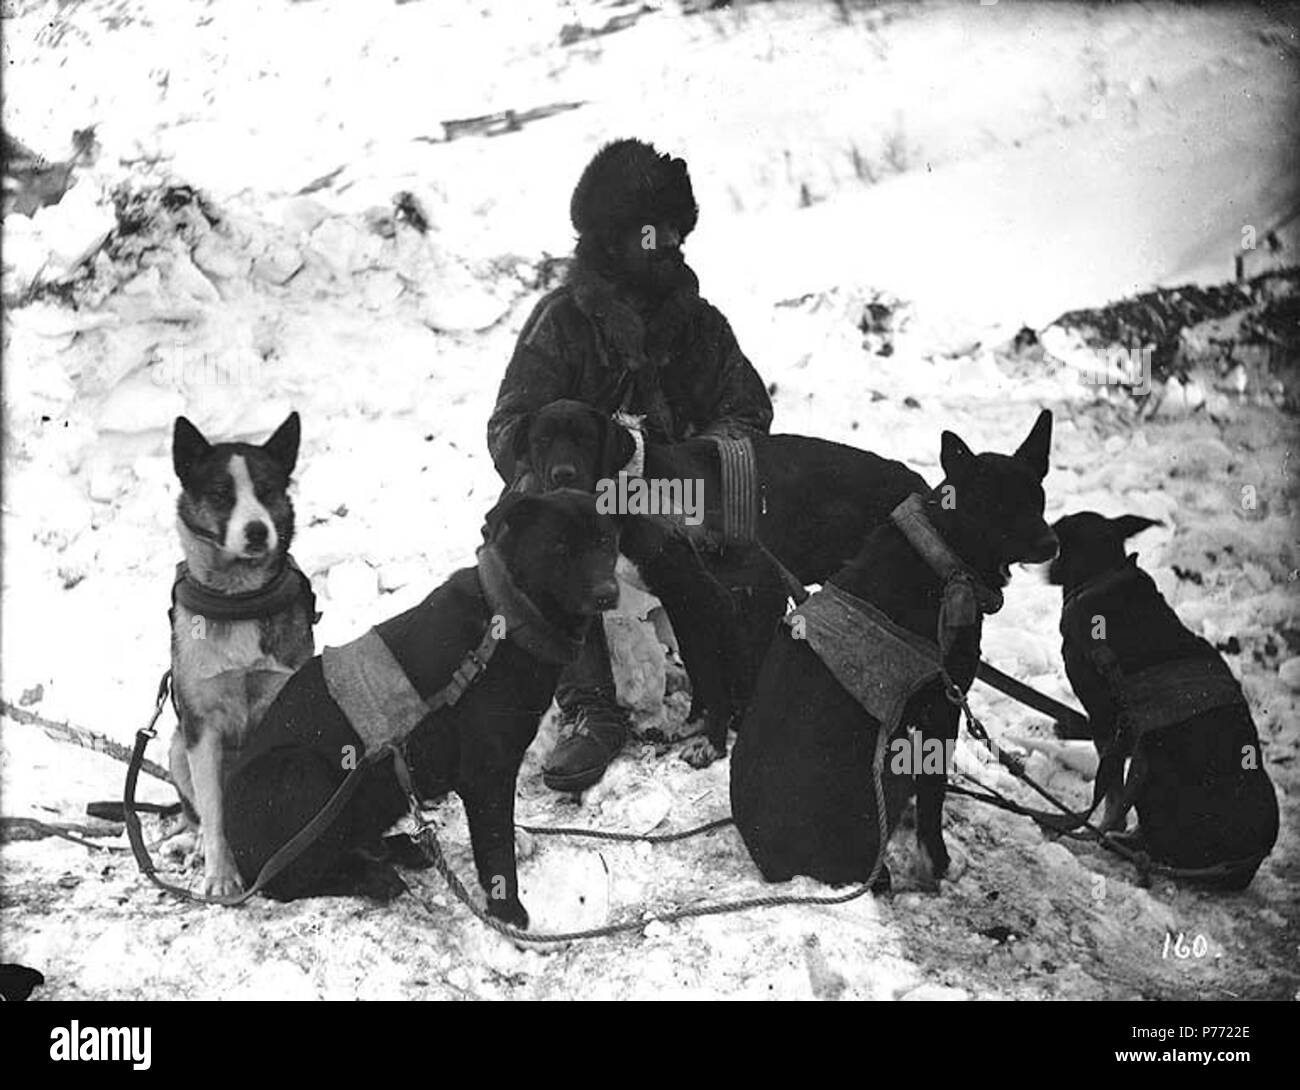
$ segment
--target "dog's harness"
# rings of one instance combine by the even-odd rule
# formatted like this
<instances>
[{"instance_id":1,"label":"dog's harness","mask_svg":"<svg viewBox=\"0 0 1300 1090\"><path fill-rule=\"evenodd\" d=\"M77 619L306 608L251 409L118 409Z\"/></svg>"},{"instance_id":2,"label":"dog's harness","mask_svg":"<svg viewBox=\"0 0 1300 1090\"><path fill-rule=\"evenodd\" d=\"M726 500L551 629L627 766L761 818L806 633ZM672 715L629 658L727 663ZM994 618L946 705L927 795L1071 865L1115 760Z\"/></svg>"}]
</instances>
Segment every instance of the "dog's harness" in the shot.
<instances>
[{"instance_id":1,"label":"dog's harness","mask_svg":"<svg viewBox=\"0 0 1300 1090\"><path fill-rule=\"evenodd\" d=\"M902 627L877 607L830 582L784 618L792 633L801 634L843 688L881 725L881 737L889 737L898 729L906 704L923 686L946 678L946 664L960 630L982 625L982 615L996 612L1002 605L1002 593L986 585L943 541L925 515L922 498L914 493L891 513L891 519L919 555L944 582L935 642Z\"/></svg>"},{"instance_id":2,"label":"dog's harness","mask_svg":"<svg viewBox=\"0 0 1300 1090\"><path fill-rule=\"evenodd\" d=\"M171 606L168 613L169 625L174 626L177 605L208 621L229 622L257 620L274 616L293 608L299 602L304 603L311 625L319 622L321 615L316 608L316 597L309 578L296 563L291 555L286 554L284 562L270 581L262 587L248 592L227 593L214 590L197 580L184 560L177 564L171 595ZM179 715L180 711L174 688L169 688L174 711Z\"/></svg>"},{"instance_id":3,"label":"dog's harness","mask_svg":"<svg viewBox=\"0 0 1300 1090\"><path fill-rule=\"evenodd\" d=\"M315 596L308 579L290 555L286 557L278 572L265 586L249 592L229 593L217 591L198 581L190 571L187 563L183 561L177 565L171 596L172 608L180 605L190 612L215 621L241 621L265 618L287 610L303 599L314 622L320 620L315 608Z\"/></svg>"},{"instance_id":4,"label":"dog's harness","mask_svg":"<svg viewBox=\"0 0 1300 1090\"><path fill-rule=\"evenodd\" d=\"M379 632L372 628L360 638L340 647L326 647L322 653L322 668L327 689L365 744L367 754L380 754L383 750L400 745L424 718L435 711L455 705L487 667L501 641L510 637L533 657L559 665L575 660L583 642L557 630L515 586L498 551L489 544L478 549L477 576L491 616L480 640L455 669L447 684L426 700L420 696Z\"/></svg>"},{"instance_id":5,"label":"dog's harness","mask_svg":"<svg viewBox=\"0 0 1300 1090\"><path fill-rule=\"evenodd\" d=\"M1119 713L1119 728L1111 739L1102 739L1103 759L1111 751L1126 759L1146 734L1180 724L1199 714L1220 707L1246 703L1239 683L1219 656L1200 656L1159 663L1132 674L1125 674L1103 631L1095 635L1085 613L1094 600L1140 579L1143 574L1132 556L1125 565L1084 584L1064 600L1061 627L1063 637L1085 640L1092 644L1087 655L1100 676L1106 681Z\"/></svg>"},{"instance_id":6,"label":"dog's harness","mask_svg":"<svg viewBox=\"0 0 1300 1090\"><path fill-rule=\"evenodd\" d=\"M888 838L883 780L886 750L901 725L907 702L926 685L941 681L949 698L964 700L964 691L953 683L945 666L960 629L981 625L983 614L996 612L1003 605L1001 593L985 585L949 548L925 517L922 498L913 493L891 513L891 518L909 543L944 582L936 643L901 626L876 606L829 582L784 618L793 638L804 638L838 682L879 724L872 764L872 778L879 831L878 846L869 881L874 881L881 867Z\"/></svg>"},{"instance_id":7,"label":"dog's harness","mask_svg":"<svg viewBox=\"0 0 1300 1090\"><path fill-rule=\"evenodd\" d=\"M556 664L570 664L582 649L583 639L563 632L550 623L512 581L502 556L490 543L477 550L477 577L490 614L483 636L452 673L450 681L426 700L420 696L376 629L340 648L326 648L321 657L327 688L363 741L366 751L318 813L264 863L252 885L243 893L229 897L198 896L159 877L144 842L134 795L147 744L156 734L156 723L171 687L170 669L161 678L153 715L146 727L138 731L124 787L124 819L132 851L143 874L159 888L189 900L232 906L242 904L261 890L306 850L332 823L356 791L363 773L384 756L394 756L394 769L403 792L413 800L417 798L404 752L404 743L419 722L432 713L456 704L486 669L502 639L510 639L531 656ZM392 724L384 721L385 714L394 716Z\"/></svg>"},{"instance_id":8,"label":"dog's harness","mask_svg":"<svg viewBox=\"0 0 1300 1090\"><path fill-rule=\"evenodd\" d=\"M803 637L839 683L891 735L898 726L907 702L924 686L939 679L941 671L935 644L896 624L883 611L830 582L784 619L794 635Z\"/></svg>"},{"instance_id":9,"label":"dog's harness","mask_svg":"<svg viewBox=\"0 0 1300 1090\"><path fill-rule=\"evenodd\" d=\"M1108 737L1095 737L1100 759L1094 786L1094 806L1115 785L1124 784L1119 806L1121 813L1127 812L1141 794L1141 778L1131 772L1125 783L1124 765L1148 734L1186 723L1194 716L1217 708L1245 704L1244 692L1226 664L1216 656L1200 656L1169 661L1126 675L1103 630L1095 630L1087 612L1097 599L1140 581L1144 574L1136 565L1136 557L1130 556L1126 564L1086 582L1064 599L1060 628L1063 638L1089 642L1088 659L1105 682L1116 710L1114 732Z\"/></svg>"}]
</instances>

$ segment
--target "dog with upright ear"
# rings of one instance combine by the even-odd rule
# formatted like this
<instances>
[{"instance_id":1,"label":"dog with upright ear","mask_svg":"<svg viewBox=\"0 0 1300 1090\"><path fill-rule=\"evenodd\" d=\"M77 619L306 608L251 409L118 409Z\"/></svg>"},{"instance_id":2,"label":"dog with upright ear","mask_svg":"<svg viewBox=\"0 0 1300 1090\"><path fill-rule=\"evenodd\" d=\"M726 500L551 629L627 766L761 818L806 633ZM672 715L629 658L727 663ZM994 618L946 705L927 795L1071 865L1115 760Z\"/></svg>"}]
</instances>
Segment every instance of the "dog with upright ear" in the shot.
<instances>
[{"instance_id":1,"label":"dog with upright ear","mask_svg":"<svg viewBox=\"0 0 1300 1090\"><path fill-rule=\"evenodd\" d=\"M294 508L289 492L301 441L300 414L292 411L263 444L238 441L209 442L184 415L174 421L172 463L182 487L175 512L184 561L177 569L170 612L172 693L179 720L169 755L172 775L187 818L202 837L205 894L229 896L239 891L241 880L224 834L225 813L222 786L230 762L251 737L288 677L314 655L315 600L307 577L295 566L289 553L294 534Z\"/></svg>"},{"instance_id":2,"label":"dog with upright ear","mask_svg":"<svg viewBox=\"0 0 1300 1090\"><path fill-rule=\"evenodd\" d=\"M292 411L286 419L262 445L262 449L279 465L284 469L287 476L291 476L296 465L301 439L301 421L297 411Z\"/></svg>"},{"instance_id":3,"label":"dog with upright ear","mask_svg":"<svg viewBox=\"0 0 1300 1090\"><path fill-rule=\"evenodd\" d=\"M1028 465L1041 480L1048 474L1052 429L1052 413L1044 408L1040 413L1029 434L1012 456Z\"/></svg>"},{"instance_id":4,"label":"dog with upright ear","mask_svg":"<svg viewBox=\"0 0 1300 1090\"><path fill-rule=\"evenodd\" d=\"M1161 520L1130 514L1108 520L1116 535L1123 541L1149 528L1164 525Z\"/></svg>"},{"instance_id":5,"label":"dog with upright ear","mask_svg":"<svg viewBox=\"0 0 1300 1090\"><path fill-rule=\"evenodd\" d=\"M184 484L189 481L192 469L211 449L211 445L197 428L185 416L177 416L174 426L172 451L174 471L178 479Z\"/></svg>"},{"instance_id":6,"label":"dog with upright ear","mask_svg":"<svg viewBox=\"0 0 1300 1090\"><path fill-rule=\"evenodd\" d=\"M195 425L183 416L178 416L175 421L173 435L173 468L183 486L189 481L191 472L196 464L212 451L212 446ZM261 449L279 466L284 470L286 478L291 476L296 465L301 439L301 420L297 411L292 411L271 436L261 445Z\"/></svg>"},{"instance_id":7,"label":"dog with upright ear","mask_svg":"<svg viewBox=\"0 0 1300 1090\"><path fill-rule=\"evenodd\" d=\"M1011 457L1025 465L1042 481L1048 471L1052 430L1052 413L1046 409L1041 411L1029 433ZM943 431L941 438L941 466L947 478L952 481L965 476L977 463L978 457L959 436L950 431Z\"/></svg>"},{"instance_id":8,"label":"dog with upright ear","mask_svg":"<svg viewBox=\"0 0 1300 1090\"><path fill-rule=\"evenodd\" d=\"M940 462L946 478L953 482L963 477L975 464L976 456L956 433L945 430L941 436L941 449Z\"/></svg>"}]
</instances>

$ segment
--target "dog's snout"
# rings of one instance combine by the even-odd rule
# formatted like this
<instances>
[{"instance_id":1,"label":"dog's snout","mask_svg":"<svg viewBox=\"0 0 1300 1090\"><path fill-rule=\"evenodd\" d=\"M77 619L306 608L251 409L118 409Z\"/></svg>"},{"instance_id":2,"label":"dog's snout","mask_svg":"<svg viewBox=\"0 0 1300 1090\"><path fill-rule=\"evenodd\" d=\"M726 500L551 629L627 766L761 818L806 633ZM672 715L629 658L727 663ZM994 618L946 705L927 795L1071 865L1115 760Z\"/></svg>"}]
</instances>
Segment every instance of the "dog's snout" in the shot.
<instances>
[{"instance_id":1,"label":"dog's snout","mask_svg":"<svg viewBox=\"0 0 1300 1090\"><path fill-rule=\"evenodd\" d=\"M259 520L250 521L245 527L244 535L247 545L252 548L261 549L266 547L269 539L269 529L265 523Z\"/></svg>"},{"instance_id":2,"label":"dog's snout","mask_svg":"<svg viewBox=\"0 0 1300 1090\"><path fill-rule=\"evenodd\" d=\"M577 469L573 464L563 463L552 467L550 474L550 483L553 488L562 488L571 486L577 480Z\"/></svg>"},{"instance_id":3,"label":"dog's snout","mask_svg":"<svg viewBox=\"0 0 1300 1090\"><path fill-rule=\"evenodd\" d=\"M1033 561L1039 563L1045 562L1054 559L1059 553L1059 541L1055 533L1049 529L1034 544L1033 548L1034 554Z\"/></svg>"},{"instance_id":4,"label":"dog's snout","mask_svg":"<svg viewBox=\"0 0 1300 1090\"><path fill-rule=\"evenodd\" d=\"M616 579L596 585L593 591L594 602L601 611L611 610L617 607L619 599L619 587Z\"/></svg>"}]
</instances>

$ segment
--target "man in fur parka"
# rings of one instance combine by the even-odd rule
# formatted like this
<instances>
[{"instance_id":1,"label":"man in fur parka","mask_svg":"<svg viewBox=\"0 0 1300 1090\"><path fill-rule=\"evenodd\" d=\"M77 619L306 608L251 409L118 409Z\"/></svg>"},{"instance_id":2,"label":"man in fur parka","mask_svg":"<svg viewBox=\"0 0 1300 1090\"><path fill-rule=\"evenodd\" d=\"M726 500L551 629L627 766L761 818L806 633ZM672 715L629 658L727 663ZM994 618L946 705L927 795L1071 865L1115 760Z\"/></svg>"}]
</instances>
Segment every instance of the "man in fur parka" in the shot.
<instances>
[{"instance_id":1,"label":"man in fur parka","mask_svg":"<svg viewBox=\"0 0 1300 1090\"><path fill-rule=\"evenodd\" d=\"M698 279L682 257L681 244L697 224L698 211L685 162L634 138L606 144L585 168L571 199L570 217L579 238L566 282L540 300L520 333L487 428L488 446L499 473L512 486L528 467L516 464L517 429L528 427L527 415L560 398L581 400L608 414L621 412L644 417L643 429L649 441L672 442L699 435L733 437L769 431L773 411L765 385L740 348L725 317L699 295ZM590 631L581 657L562 677L556 696L562 715L560 740L543 767L543 779L553 790L577 791L596 782L627 739L628 716L616 703L608 650L601 626Z\"/></svg>"}]
</instances>

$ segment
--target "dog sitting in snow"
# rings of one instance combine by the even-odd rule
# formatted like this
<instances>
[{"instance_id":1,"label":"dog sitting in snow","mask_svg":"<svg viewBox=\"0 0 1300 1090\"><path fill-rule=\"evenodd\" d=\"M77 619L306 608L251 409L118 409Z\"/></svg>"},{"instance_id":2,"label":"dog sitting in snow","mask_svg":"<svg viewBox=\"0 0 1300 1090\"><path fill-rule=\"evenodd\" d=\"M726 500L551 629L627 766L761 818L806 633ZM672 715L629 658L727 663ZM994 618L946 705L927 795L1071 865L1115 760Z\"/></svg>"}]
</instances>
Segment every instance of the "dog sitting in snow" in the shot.
<instances>
[{"instance_id":1,"label":"dog sitting in snow","mask_svg":"<svg viewBox=\"0 0 1300 1090\"><path fill-rule=\"evenodd\" d=\"M791 616L769 650L732 757L731 802L737 828L765 879L778 882L803 874L834 885L863 880L877 872L876 889L888 888L891 878L879 860L908 800L916 794L916 830L922 881L931 886L945 874L950 861L941 830L948 754L957 737L959 710L945 692L944 674L965 693L976 675L983 616L999 609L1012 564L1044 562L1056 554L1056 539L1043 519L1043 481L1048 469L1052 414L1044 410L1015 454L974 453L952 432L942 433L943 483L923 498L914 493L868 536L858 555ZM924 750L942 753L934 766L881 759L911 724L919 728Z\"/></svg>"},{"instance_id":2,"label":"dog sitting in snow","mask_svg":"<svg viewBox=\"0 0 1300 1090\"><path fill-rule=\"evenodd\" d=\"M1133 556L1125 557L1125 540L1159 522L1132 514L1110 519L1090 511L1062 517L1054 526L1061 548L1049 571L1049 580L1063 589L1061 625L1064 663L1071 685L1088 712L1099 756L1098 790L1105 794L1102 828L1123 831L1129 808L1137 807L1138 829L1129 839L1157 861L1177 868L1212 869L1199 881L1226 889L1244 889L1276 840L1279 818L1275 792L1264 768L1259 736L1239 684L1213 646L1186 629ZM1126 782L1124 761L1132 758Z\"/></svg>"},{"instance_id":3,"label":"dog sitting in snow","mask_svg":"<svg viewBox=\"0 0 1300 1090\"><path fill-rule=\"evenodd\" d=\"M175 420L172 461L182 489L178 505L178 525L184 560L178 567L170 609L172 694L179 721L170 749L170 767L187 818L198 825L203 847L205 896L232 896L242 891L239 875L224 835L223 790L225 771L290 675L313 655L314 598L308 580L288 556L294 530L294 510L287 491L300 444L300 419L294 411L264 444L210 443L184 416Z\"/></svg>"},{"instance_id":4,"label":"dog sitting in snow","mask_svg":"<svg viewBox=\"0 0 1300 1090\"><path fill-rule=\"evenodd\" d=\"M384 621L343 648L328 648L297 673L279 695L229 780L226 832L242 874L249 881L350 782L341 808L304 850L263 883L267 896L284 901L306 896L362 894L386 900L406 889L392 865L403 839L381 837L409 806L401 771L409 769L410 787L423 801L455 791L465 806L476 869L492 916L519 927L528 926L528 915L519 899L514 828L517 771L554 694L560 672L580 653L585 635L599 613L617 606L618 526L611 517L597 513L593 497L569 490L540 497L509 493L487 514L486 543L479 549L477 566L458 571L417 605Z\"/></svg>"}]
</instances>

